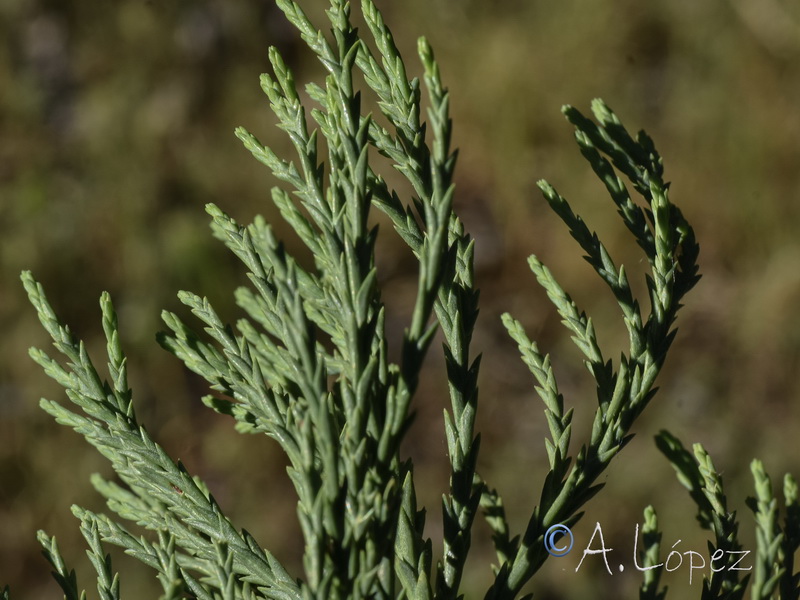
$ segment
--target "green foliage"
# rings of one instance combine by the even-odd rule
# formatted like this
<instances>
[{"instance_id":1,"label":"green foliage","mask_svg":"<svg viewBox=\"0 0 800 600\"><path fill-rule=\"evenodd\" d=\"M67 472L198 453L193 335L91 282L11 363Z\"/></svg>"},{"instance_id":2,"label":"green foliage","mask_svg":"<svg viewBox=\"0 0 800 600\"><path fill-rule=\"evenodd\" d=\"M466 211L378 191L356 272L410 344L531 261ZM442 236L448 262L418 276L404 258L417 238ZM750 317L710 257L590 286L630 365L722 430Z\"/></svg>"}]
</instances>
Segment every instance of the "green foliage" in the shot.
<instances>
[{"instance_id":1,"label":"green foliage","mask_svg":"<svg viewBox=\"0 0 800 600\"><path fill-rule=\"evenodd\" d=\"M102 599L120 598L120 581L102 544L117 545L155 571L165 598L242 599L459 598L475 518L480 507L492 532L497 561L486 599L515 599L545 562L544 533L552 524L576 524L587 502L603 487L597 480L632 437L631 428L656 393L654 385L675 336L674 322L683 297L696 285L698 248L692 228L669 199L661 158L647 134L630 135L602 100L592 102L593 121L571 107L563 108L582 153L604 186L647 262L647 313L603 243L548 182L538 185L619 304L630 345L616 364L603 355L593 324L536 256L528 265L560 315L597 386L597 406L590 435L575 454L571 452L573 409L566 409L549 359L508 313L502 319L536 380L551 436L544 441L550 467L524 531L512 533L501 496L476 471L480 441L475 432L480 358L470 354L479 301L473 275L473 242L453 211L455 154L450 145L449 97L430 47L423 38L417 46L424 77L410 79L391 34L371 0L360 3L370 39L361 38L351 20L349 2L330 1L331 40L290 0L276 2L327 71L324 87L310 82L304 91L315 105L308 115L291 72L275 48L268 53L274 75L262 75L261 85L282 128L295 148L297 160L285 160L241 127L235 133L253 155L293 192L275 186L271 200L313 257L313 266L291 255L262 217L243 227L215 205L207 205L213 232L245 265L251 285L234 291L245 317L231 327L202 296L182 291L178 297L204 326L202 334L165 310L159 343L207 381L214 393L202 399L207 406L234 419L237 431L273 437L288 457L304 544L303 577L293 576L246 531L234 527L203 482L165 452L136 418L114 309L107 293L100 298L109 380L99 374L81 341L59 320L32 274L23 272L23 284L66 367L35 348L30 356L63 387L78 413L47 399L40 406L60 423L76 430L110 461L120 483L93 476L92 483L116 516L148 532L139 536L118 520L75 506ZM434 565L431 540L425 535L425 510L418 507L412 465L400 451L425 358L438 327L442 333L451 407L443 414L451 481L443 499L443 555ZM796 484L788 477L783 488L788 516L779 528L769 479L759 463L754 463L757 497L751 504L758 526L758 560L753 587L757 598L798 597L792 559L800 541ZM377 229L369 218L373 206L386 215L419 263L417 292L397 363L390 361L375 252ZM727 510L721 479L701 446L693 458L666 432L657 439L698 505L700 523L717 537L711 550L739 551L738 522ZM66 567L54 539L42 532L38 536L66 598L84 598L74 572ZM741 598L748 580L729 570L704 582L703 598ZM657 563L661 540L655 510L646 509L641 560L649 566ZM376 168L375 151L389 161L414 192L409 204ZM646 571L639 597L662 600L658 570ZM356 82L363 79L381 114L365 114ZM623 177L644 203L634 202Z\"/></svg>"},{"instance_id":2,"label":"green foliage","mask_svg":"<svg viewBox=\"0 0 800 600\"><path fill-rule=\"evenodd\" d=\"M709 455L701 444L694 444L692 456L674 436L663 430L656 438L657 446L672 464L681 482L689 491L692 499L698 508L697 519L702 528L712 532L716 541L708 543L710 557L719 556L710 578L703 578L702 600L722 598L728 599L743 598L751 575L740 577L740 573L751 570L738 564L749 551L744 549L738 539L739 524L735 512L728 509L721 476L715 468ZM760 460L753 460L751 466L756 496L747 499L747 504L753 513L756 527L756 553L752 575L751 597L758 600L774 598L777 591L782 600L800 598L799 576L794 569L794 556L800 545L798 525L798 507L797 484L790 474L785 474L783 490L785 513L782 525L778 521L778 501L774 495L770 479Z\"/></svg>"},{"instance_id":3,"label":"green foliage","mask_svg":"<svg viewBox=\"0 0 800 600\"><path fill-rule=\"evenodd\" d=\"M630 352L620 357L619 369L615 371L612 362L603 357L592 322L555 280L550 271L534 255L528 260L532 271L548 295L585 358L585 364L597 383L597 407L588 446L583 445L575 458L569 455L572 411L565 411L550 361L526 335L520 324L507 314L502 318L538 383L537 391L543 401L551 438L545 441L551 469L544 482L540 505L534 509L513 561L500 573L488 597L512 599L548 556L541 539L552 524L575 522L583 505L603 486L594 483L613 458L631 439L630 428L655 393L653 386L676 332L671 327L682 298L698 280L696 261L698 248L691 228L676 207L668 203L668 185L662 181L663 164L650 139L642 131L634 141L604 102L596 100L592 106L597 125L569 106L562 111L576 129L576 138L583 154L606 187L625 224L643 250L652 273L646 277L651 311L646 321L642 318L639 301L634 298L624 267L617 268L605 246L550 184L543 181L538 184L551 207L561 218L585 253L585 258L611 290L620 307L630 340ZM647 205L643 208L635 205L614 167L628 178Z\"/></svg>"},{"instance_id":4,"label":"green foliage","mask_svg":"<svg viewBox=\"0 0 800 600\"><path fill-rule=\"evenodd\" d=\"M742 598L750 575L740 578L739 571L730 568L739 560L742 547L738 540L738 525L735 512L728 512L726 497L723 492L722 480L705 449L699 444L694 445L694 459L678 440L665 431L655 439L659 448L671 462L677 473L680 481L690 492L691 497L698 507L697 519L703 529L711 530L715 538L715 542L709 542L709 557L719 550L722 568L709 579L704 579L702 598Z\"/></svg>"},{"instance_id":5,"label":"green foliage","mask_svg":"<svg viewBox=\"0 0 800 600\"><path fill-rule=\"evenodd\" d=\"M662 536L658 529L658 521L656 513L652 506L648 506L644 512L644 522L642 528L642 543L643 548L639 559L644 569L643 579L640 589L640 600L663 600L666 596L666 588L659 590L659 583L662 571L656 567L659 563L659 556Z\"/></svg>"}]
</instances>

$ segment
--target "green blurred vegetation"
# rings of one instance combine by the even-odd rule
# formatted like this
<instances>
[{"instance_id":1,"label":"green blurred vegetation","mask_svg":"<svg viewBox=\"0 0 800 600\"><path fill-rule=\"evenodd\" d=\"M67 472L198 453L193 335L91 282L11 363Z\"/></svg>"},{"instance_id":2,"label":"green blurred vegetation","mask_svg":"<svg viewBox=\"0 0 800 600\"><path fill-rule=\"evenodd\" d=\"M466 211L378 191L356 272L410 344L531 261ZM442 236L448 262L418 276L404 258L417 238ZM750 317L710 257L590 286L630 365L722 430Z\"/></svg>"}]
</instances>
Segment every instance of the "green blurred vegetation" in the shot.
<instances>
[{"instance_id":1,"label":"green blurred vegetation","mask_svg":"<svg viewBox=\"0 0 800 600\"><path fill-rule=\"evenodd\" d=\"M456 207L477 240L476 263L483 304L475 345L484 353L479 428L483 433L482 473L502 493L518 526L537 495L544 466L543 417L530 377L499 322L499 313L510 310L552 354L567 404L576 406L576 427L587 434L593 396L589 378L524 260L536 252L595 321L607 348L625 343L616 308L532 184L547 176L635 274L642 266L601 187L583 161L557 108L567 102L584 109L595 95L603 97L630 127L645 127L664 156L672 196L698 232L703 277L678 319L680 331L655 400L637 427L637 437L611 468L605 488L576 530L576 548L587 542L596 521L602 521L605 537L629 554L635 524L650 502L659 510L666 548L681 537L685 548L704 549L689 500L652 443L653 432L666 427L686 442L703 441L730 486L729 502L744 516L743 543L754 548L744 497L750 493L749 460L760 455L776 482L787 469L798 475L800 302L800 6L788 0L542 2L514 0L410 0L379 3L413 74L417 35L429 37L451 91L456 144L461 150ZM237 436L228 422L199 405L204 386L154 343L161 308L180 310L174 292L186 288L207 296L233 321L232 287L243 280L240 267L209 234L203 204L211 200L243 222L258 212L278 221L267 194L274 181L231 134L243 124L278 151L289 152L257 84L270 45L277 45L302 81L322 74L271 1L203 0L92 2L88 0L0 0L0 321L4 339L0 349L0 574L17 598L58 597L33 536L39 527L56 536L81 573L89 574L70 503L103 509L87 475L109 468L77 435L53 423L37 406L38 397L63 398L26 355L29 345L48 346L17 278L28 267L42 281L58 313L96 350L103 350L97 298L109 289L118 309L138 412L156 439L205 479L227 513L298 573L301 540L294 522L294 499L276 446L267 440ZM445 383L441 358L435 351L417 403L419 417L408 441L433 537L440 528L439 500L447 478L441 411ZM579 554L549 562L535 583L539 598L632 597L636 573L615 576L576 567ZM400 328L415 281L408 259L385 226L380 258L385 296ZM156 597L149 573L121 557L122 585L129 597ZM488 583L486 531L477 529L470 581L477 597ZM683 568L666 580L677 597L689 576ZM325 2L310 0L305 5L319 24Z\"/></svg>"}]
</instances>

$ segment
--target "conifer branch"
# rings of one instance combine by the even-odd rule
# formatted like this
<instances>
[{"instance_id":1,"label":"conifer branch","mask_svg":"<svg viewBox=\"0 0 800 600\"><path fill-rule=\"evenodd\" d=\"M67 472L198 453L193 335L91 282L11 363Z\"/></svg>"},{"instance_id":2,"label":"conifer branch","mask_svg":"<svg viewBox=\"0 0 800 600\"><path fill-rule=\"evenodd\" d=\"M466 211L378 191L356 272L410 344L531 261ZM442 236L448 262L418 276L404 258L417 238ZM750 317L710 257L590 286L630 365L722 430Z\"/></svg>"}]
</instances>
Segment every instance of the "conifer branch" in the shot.
<instances>
[{"instance_id":1,"label":"conifer branch","mask_svg":"<svg viewBox=\"0 0 800 600\"><path fill-rule=\"evenodd\" d=\"M714 543L709 542L709 556L715 557L715 552L720 551L716 558L720 559L710 577L704 577L702 600L721 598L743 598L750 576L739 577L740 571L732 568L739 560L742 548L738 538L739 524L735 513L728 510L721 477L714 467L711 458L701 444L693 445L694 457L683 446L678 439L663 430L656 437L657 446L671 463L681 482L688 490L698 509L697 519L703 529L711 531L715 537Z\"/></svg>"},{"instance_id":2,"label":"conifer branch","mask_svg":"<svg viewBox=\"0 0 800 600\"><path fill-rule=\"evenodd\" d=\"M580 518L580 509L603 485L594 484L616 454L631 440L630 428L655 393L653 385L676 331L671 328L682 298L698 280L696 260L698 249L690 226L668 199L668 184L664 183L661 159L650 140L642 131L634 141L613 112L599 99L591 104L596 123L568 105L562 111L576 129L576 137L582 152L607 189L624 223L644 252L652 271L647 277L651 312L643 323L639 301L634 298L624 267L617 267L606 248L551 184L541 180L538 185L553 210L562 220L585 253L586 259L610 290L619 304L630 341L630 351L622 356L617 370L602 354L592 321L559 285L548 268L534 255L528 262L585 358L585 364L596 381L598 405L588 445L583 445L575 457L569 456L572 411L565 411L549 361L527 337L519 323L507 314L502 319L512 338L518 343L522 357L538 382L537 392L543 401L551 437L545 441L550 467L542 489L540 504L534 510L512 560L502 567L486 595L487 600L513 599L548 557L542 542L544 533L553 523L570 524ZM629 179L644 201L644 209L634 204L612 165Z\"/></svg>"},{"instance_id":3,"label":"conifer branch","mask_svg":"<svg viewBox=\"0 0 800 600\"><path fill-rule=\"evenodd\" d=\"M656 393L655 382L676 334L674 323L683 298L698 281L698 247L691 227L671 201L660 155L644 131L633 137L602 100L592 102L593 121L568 105L563 110L583 153L649 265L646 302L634 295L625 268L552 184L540 180L541 190L619 306L630 344L617 363L605 356L591 317L581 310L540 259L531 255L528 264L564 323L596 384L597 402L591 432L576 452L572 445L574 408L566 406L549 357L510 314L501 318L535 380L549 432L544 442L549 468L524 531L512 533L501 496L476 471L480 437L475 433L480 358L470 352L479 305L473 266L474 243L453 211L456 152L451 146L450 97L428 41L418 40L421 77L410 77L391 32L372 0L361 0L365 37L353 26L349 1L329 0L327 32L315 25L295 0L275 1L323 66L324 81L304 85L312 106L305 106L291 70L275 47L268 52L272 71L259 80L279 127L294 145L294 159L283 158L242 127L235 131L242 144L282 183L271 190L272 201L313 258L307 262L290 255L263 217L243 226L215 205L208 204L212 233L243 262L250 283L233 293L245 316L231 325L202 295L184 291L177 295L202 326L198 332L167 310L159 343L207 381L213 393L201 399L211 409L231 417L238 432L266 434L287 454L305 546L302 577L293 576L247 532L233 527L203 482L166 454L137 420L114 310L107 293L100 298L109 380L99 375L83 343L59 320L31 273L22 273L23 285L66 365L33 348L30 356L65 389L73 408L43 399L40 406L60 423L72 427L109 459L119 482L92 476L92 483L117 517L145 530L140 536L115 519L74 506L103 599L119 599L121 583L102 544L114 544L155 571L165 600L187 597L228 600L372 599L449 600L459 599L475 516L480 507L493 534L496 562L486 600L514 599L547 559L542 537L550 524L574 525L587 502L603 487L597 480L632 436L632 426ZM400 452L424 360L438 326L442 331L450 405L443 415L451 480L443 498L443 557L434 562L431 540L425 537L425 509L418 506L412 464ZM758 553L752 588L754 597L800 598L800 575L794 573L794 554L800 546L800 507L797 483L787 474L783 487L786 512L782 522L767 472L757 460L752 466L757 496L749 502L756 518ZM385 214L418 261L417 290L396 365L389 360L385 309L379 286L372 207ZM738 520L728 509L719 474L701 445L691 455L672 435L662 432L657 442L698 506L698 521L715 535L713 550L738 553ZM703 598L742 598L749 579L727 569L704 580ZM40 531L39 538L66 598L85 599L52 538ZM657 564L661 537L654 508L647 507L642 531L641 564ZM410 195L392 188L373 160L376 151L410 184ZM665 600L658 570L646 570L639 598ZM375 114L364 108L370 96L378 101Z\"/></svg>"},{"instance_id":4,"label":"conifer branch","mask_svg":"<svg viewBox=\"0 0 800 600\"><path fill-rule=\"evenodd\" d=\"M134 417L129 393L118 388L124 358L117 344L116 316L107 293L101 297L101 309L110 351L109 362L112 374L116 374L114 386L101 379L83 346L57 318L40 285L28 271L21 276L24 286L42 324L53 340L56 349L68 359L67 371L41 350L31 349L31 356L48 374L65 387L69 399L83 414L70 411L58 403L42 399L40 406L60 423L72 427L108 459L118 475L130 488L130 494L122 495L119 488L107 487L108 493L118 501L123 496L129 501L126 506L128 517L132 511L140 513L139 523L147 528L170 533L187 553L196 558L201 569L215 561L214 543L225 542L236 548L236 570L239 575L248 579L265 593L265 597L287 599L298 597L296 585L274 558L250 543L245 533L239 533L225 517L206 488L189 475L182 465L173 461L148 435ZM63 581L68 581L57 560L57 548L43 533L41 539ZM85 524L92 531L93 518Z\"/></svg>"},{"instance_id":5,"label":"conifer branch","mask_svg":"<svg viewBox=\"0 0 800 600\"><path fill-rule=\"evenodd\" d=\"M655 509L649 505L644 511L644 520L641 532L642 545L639 560L644 571L642 583L640 587L639 600L664 600L667 592L667 587L659 589L659 584L661 576L661 571L659 565L659 557L662 535L658 528L658 521Z\"/></svg>"}]
</instances>

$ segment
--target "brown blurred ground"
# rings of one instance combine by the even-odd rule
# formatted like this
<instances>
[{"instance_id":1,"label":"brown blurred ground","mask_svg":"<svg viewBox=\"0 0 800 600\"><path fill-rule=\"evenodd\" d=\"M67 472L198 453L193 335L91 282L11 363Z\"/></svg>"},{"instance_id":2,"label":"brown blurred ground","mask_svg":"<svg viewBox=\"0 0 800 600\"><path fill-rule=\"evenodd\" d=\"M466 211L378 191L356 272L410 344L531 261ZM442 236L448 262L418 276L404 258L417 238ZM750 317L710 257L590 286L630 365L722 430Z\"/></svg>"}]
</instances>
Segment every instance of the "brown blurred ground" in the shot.
<instances>
[{"instance_id":1,"label":"brown blurred ground","mask_svg":"<svg viewBox=\"0 0 800 600\"><path fill-rule=\"evenodd\" d=\"M483 304L475 348L484 353L481 386L482 473L503 492L515 525L521 528L538 496L545 459L542 436L546 426L529 376L499 322L499 314L510 310L553 357L567 403L576 407L575 446L586 437L594 403L590 380L524 261L535 251L594 319L609 357L616 357L625 340L611 296L601 289L572 241L535 190L534 181L545 176L563 193L633 273L641 275L642 266L601 187L581 158L558 108L566 102L587 110L591 97L602 96L631 128L648 130L664 157L673 200L682 207L700 239L703 278L679 318L679 333L655 402L636 426L637 437L608 472L607 485L576 530L576 548L584 546L598 520L610 544L629 554L634 527L647 503L659 509L667 547L681 537L684 549L704 549L686 496L652 443L652 434L666 427L685 441L706 443L729 487L729 500L742 516L745 547L755 544L743 500L750 492L749 461L760 455L776 481L788 470L798 474L798 354L800 347L800 9L788 0L559 2L411 0L382 6L412 73L419 73L413 48L420 33L430 38L451 92L456 144L461 150L457 208L477 240L477 269ZM16 599L59 597L35 542L36 528L56 535L87 589L93 588L70 504L104 509L87 476L109 468L77 435L56 425L36 407L38 397L64 398L25 354L29 346L49 347L18 282L20 269L33 269L59 313L94 351L103 351L97 297L109 289L117 306L139 414L157 440L207 480L224 509L297 573L302 546L294 522L294 501L277 447L266 440L237 436L227 422L203 409L198 400L205 388L153 342L162 307L181 311L174 292L187 288L210 297L221 314L236 318L229 291L244 279L239 264L209 235L203 205L211 200L243 222L259 211L278 222L267 192L274 182L231 135L235 126L244 125L277 150L289 152L257 84L269 44L278 45L302 82L321 73L270 1L120 2L1 0L0 5L0 377L0 584L8 582ZM417 465L418 490L429 510L429 535L439 537L439 499L447 480L441 412L446 392L437 345L418 402L419 418L407 446ZM579 555L548 562L533 589L539 598L632 598L636 576L574 570ZM396 340L413 284L413 264L385 226L380 260ZM115 555L128 598L155 597L154 579L132 560ZM484 528L479 527L468 580L476 598L488 585ZM677 598L689 577L685 567L666 579ZM319 24L323 2L306 3Z\"/></svg>"}]
</instances>

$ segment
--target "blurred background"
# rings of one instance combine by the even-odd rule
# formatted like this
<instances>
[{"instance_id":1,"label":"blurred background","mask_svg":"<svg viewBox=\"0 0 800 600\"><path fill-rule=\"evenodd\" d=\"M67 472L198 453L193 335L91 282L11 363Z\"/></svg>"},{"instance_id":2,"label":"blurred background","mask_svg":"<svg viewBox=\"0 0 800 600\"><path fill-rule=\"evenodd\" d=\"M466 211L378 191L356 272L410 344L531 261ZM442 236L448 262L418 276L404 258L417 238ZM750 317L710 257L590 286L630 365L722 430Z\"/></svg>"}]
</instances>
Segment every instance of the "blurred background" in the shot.
<instances>
[{"instance_id":1,"label":"blurred background","mask_svg":"<svg viewBox=\"0 0 800 600\"><path fill-rule=\"evenodd\" d=\"M478 427L482 432L481 473L503 494L513 525L521 530L536 502L545 470L544 417L529 374L500 323L500 314L510 311L552 357L566 403L576 410L573 452L587 439L595 405L593 385L557 316L526 266L526 256L535 252L595 321L606 356L616 358L625 345L624 328L614 303L533 184L541 177L556 185L642 287L643 262L600 184L583 161L558 108L567 102L587 113L591 98L603 97L631 130L647 129L664 158L672 197L698 233L702 278L678 317L679 334L659 383L662 389L635 428L636 437L603 478L606 485L575 530L576 548L568 557L549 560L529 589L540 599L634 597L639 578L632 566L634 529L648 503L657 507L664 535L663 557L672 547L705 553L705 536L697 529L691 502L651 440L664 427L687 443L703 442L724 477L730 508L739 511L744 548L755 549L751 517L743 499L752 493L749 462L762 457L778 488L784 472L798 474L800 310L800 5L789 0L633 1L410 0L379 3L414 76L420 74L415 48L418 35L429 37L452 95L455 146L461 149L456 207L476 241L476 269L483 307L473 347L484 354ZM26 356L29 346L51 348L18 282L21 269L32 269L59 314L104 363L98 296L107 289L116 303L138 414L156 440L206 480L228 516L250 531L299 577L302 543L294 517L294 498L278 446L266 439L236 435L227 419L209 412L198 402L206 387L153 341L163 307L184 314L174 294L184 288L207 296L230 322L238 316L230 292L245 279L242 266L210 235L203 205L212 201L244 223L261 212L285 235L289 247L303 254L268 199L274 179L233 137L234 126L243 125L286 157L291 153L258 86L258 74L268 69L267 46L277 45L300 81L321 81L322 69L270 1L200 0L94 2L87 0L0 0L0 432L0 584L9 583L16 599L60 598L34 538L39 527L54 535L85 587L95 588L71 504L102 511L105 507L87 480L94 471L110 476L109 465L75 433L59 426L36 406L40 397L64 401L63 392ZM447 398L441 354L436 343L415 407L419 416L405 449L414 458L421 500L428 508L428 534L440 544L440 497L448 482L441 412ZM413 258L384 223L379 262L395 348L408 315L415 279ZM480 598L490 581L488 533L479 523L466 579L468 597ZM114 550L127 598L158 597L154 574ZM597 522L613 560L631 568L610 576L597 556L575 570ZM699 597L699 573L684 566L663 577L674 597ZM305 0L310 17L322 25L324 1Z\"/></svg>"}]
</instances>

